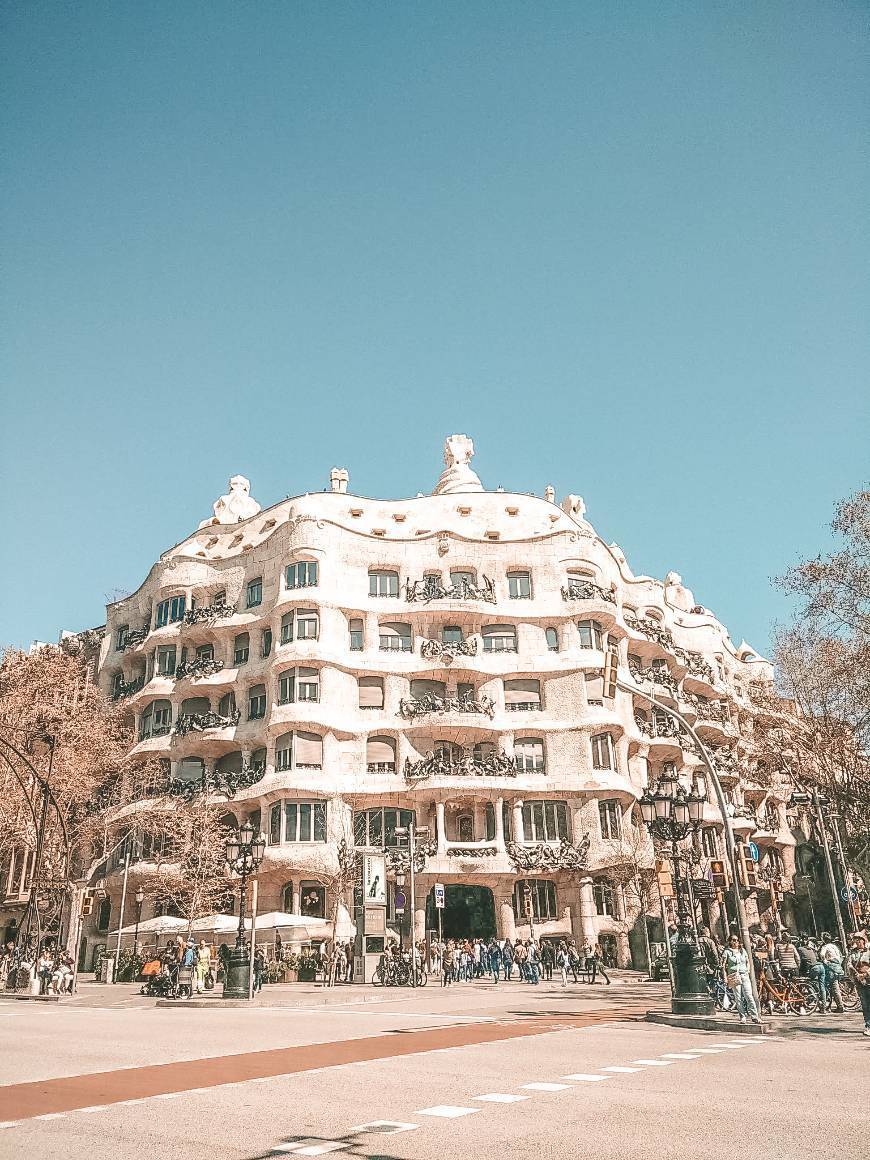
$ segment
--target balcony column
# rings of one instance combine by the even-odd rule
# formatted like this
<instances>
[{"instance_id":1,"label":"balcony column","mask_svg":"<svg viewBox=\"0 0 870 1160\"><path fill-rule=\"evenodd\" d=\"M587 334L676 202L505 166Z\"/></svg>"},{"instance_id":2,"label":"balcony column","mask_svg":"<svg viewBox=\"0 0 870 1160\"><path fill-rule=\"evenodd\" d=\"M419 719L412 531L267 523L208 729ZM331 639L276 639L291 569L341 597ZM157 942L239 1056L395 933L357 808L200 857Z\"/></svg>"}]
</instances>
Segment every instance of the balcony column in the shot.
<instances>
[{"instance_id":1,"label":"balcony column","mask_svg":"<svg viewBox=\"0 0 870 1160\"><path fill-rule=\"evenodd\" d=\"M473 839L475 842L483 840L485 833L485 808L483 803L475 801L473 805Z\"/></svg>"},{"instance_id":2,"label":"balcony column","mask_svg":"<svg viewBox=\"0 0 870 1160\"><path fill-rule=\"evenodd\" d=\"M500 929L499 933L501 938L507 939L513 943L516 939L516 922L513 907L511 894L508 893L502 896L499 907L500 911Z\"/></svg>"},{"instance_id":3,"label":"balcony column","mask_svg":"<svg viewBox=\"0 0 870 1160\"><path fill-rule=\"evenodd\" d=\"M579 887L579 905L574 911L572 925L575 939L588 939L593 946L597 940L596 915L592 878L585 877L580 880Z\"/></svg>"},{"instance_id":4,"label":"balcony column","mask_svg":"<svg viewBox=\"0 0 870 1160\"><path fill-rule=\"evenodd\" d=\"M513 803L513 839L515 843L522 845L525 841L523 813L523 799L516 799Z\"/></svg>"},{"instance_id":5,"label":"balcony column","mask_svg":"<svg viewBox=\"0 0 870 1160\"><path fill-rule=\"evenodd\" d=\"M497 849L499 853L505 853L504 817L503 816L503 797L498 797L495 802L495 840Z\"/></svg>"},{"instance_id":6,"label":"balcony column","mask_svg":"<svg viewBox=\"0 0 870 1160\"><path fill-rule=\"evenodd\" d=\"M377 613L371 612L364 613L364 650L377 652L379 648L379 619Z\"/></svg>"},{"instance_id":7,"label":"balcony column","mask_svg":"<svg viewBox=\"0 0 870 1160\"><path fill-rule=\"evenodd\" d=\"M579 842L583 833L583 803L573 805L572 812L572 832L571 839L575 844Z\"/></svg>"},{"instance_id":8,"label":"balcony column","mask_svg":"<svg viewBox=\"0 0 870 1160\"><path fill-rule=\"evenodd\" d=\"M439 800L436 804L436 829L437 853L439 857L446 855L447 841L446 837L445 816L445 803Z\"/></svg>"},{"instance_id":9,"label":"balcony column","mask_svg":"<svg viewBox=\"0 0 870 1160\"><path fill-rule=\"evenodd\" d=\"M300 914L300 887L298 882L294 882L292 888L292 912L295 916Z\"/></svg>"}]
</instances>

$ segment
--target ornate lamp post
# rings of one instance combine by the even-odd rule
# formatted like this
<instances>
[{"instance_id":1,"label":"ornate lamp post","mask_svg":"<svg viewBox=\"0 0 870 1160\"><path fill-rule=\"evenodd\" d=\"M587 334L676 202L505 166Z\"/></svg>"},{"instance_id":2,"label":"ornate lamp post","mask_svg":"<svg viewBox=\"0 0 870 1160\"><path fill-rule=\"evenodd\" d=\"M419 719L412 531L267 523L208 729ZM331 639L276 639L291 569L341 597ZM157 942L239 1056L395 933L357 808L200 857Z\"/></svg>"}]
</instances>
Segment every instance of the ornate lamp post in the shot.
<instances>
[{"instance_id":1,"label":"ornate lamp post","mask_svg":"<svg viewBox=\"0 0 870 1160\"><path fill-rule=\"evenodd\" d=\"M681 880L682 857L678 843L699 830L702 824L703 806L706 799L706 783L702 776L698 777L690 791L685 789L674 774L665 774L655 786L648 787L640 801L642 818L653 839L670 845L673 864L677 925L677 943L673 954L674 984L672 1011L676 1014L708 1015L713 1012L714 1003L703 976L704 963L695 939L688 895L688 864L686 870L687 882Z\"/></svg>"},{"instance_id":2,"label":"ornate lamp post","mask_svg":"<svg viewBox=\"0 0 870 1160\"><path fill-rule=\"evenodd\" d=\"M237 831L226 839L225 858L231 870L240 875L239 908L239 919L236 943L228 958L222 996L229 999L249 999L250 981L251 963L248 943L245 936L245 915L247 900L247 883L250 876L256 873L263 860L267 837L261 832L256 834L251 823L247 822Z\"/></svg>"}]
</instances>

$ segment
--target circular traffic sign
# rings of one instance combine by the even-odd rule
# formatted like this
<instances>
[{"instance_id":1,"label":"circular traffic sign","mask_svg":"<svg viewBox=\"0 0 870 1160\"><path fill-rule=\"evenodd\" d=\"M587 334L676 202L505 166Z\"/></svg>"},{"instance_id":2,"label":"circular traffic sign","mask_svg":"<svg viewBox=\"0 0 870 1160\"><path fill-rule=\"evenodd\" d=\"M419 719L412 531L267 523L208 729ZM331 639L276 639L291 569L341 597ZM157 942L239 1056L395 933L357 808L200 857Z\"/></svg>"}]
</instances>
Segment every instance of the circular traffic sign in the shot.
<instances>
[{"instance_id":1,"label":"circular traffic sign","mask_svg":"<svg viewBox=\"0 0 870 1160\"><path fill-rule=\"evenodd\" d=\"M841 890L841 898L847 902L855 902L858 898L858 890L853 886L849 887L843 887Z\"/></svg>"},{"instance_id":2,"label":"circular traffic sign","mask_svg":"<svg viewBox=\"0 0 870 1160\"><path fill-rule=\"evenodd\" d=\"M394 907L396 911L404 910L406 903L406 897L404 893L397 891L394 897Z\"/></svg>"}]
</instances>

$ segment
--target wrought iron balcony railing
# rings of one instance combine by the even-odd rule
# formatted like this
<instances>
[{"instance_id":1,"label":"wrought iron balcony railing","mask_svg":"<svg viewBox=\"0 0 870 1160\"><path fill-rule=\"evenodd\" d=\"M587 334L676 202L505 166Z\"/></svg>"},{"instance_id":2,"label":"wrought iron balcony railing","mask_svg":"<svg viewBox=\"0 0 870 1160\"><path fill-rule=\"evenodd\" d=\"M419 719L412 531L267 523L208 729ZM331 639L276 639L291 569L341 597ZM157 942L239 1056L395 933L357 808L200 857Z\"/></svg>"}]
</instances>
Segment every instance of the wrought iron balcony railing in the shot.
<instances>
[{"instance_id":1,"label":"wrought iron balcony railing","mask_svg":"<svg viewBox=\"0 0 870 1160\"><path fill-rule=\"evenodd\" d=\"M131 696L142 689L145 683L145 677L144 674L128 682L119 681L114 687L112 693L112 700L117 701Z\"/></svg>"},{"instance_id":2,"label":"wrought iron balcony railing","mask_svg":"<svg viewBox=\"0 0 870 1160\"><path fill-rule=\"evenodd\" d=\"M730 716L726 707L719 702L707 701L693 694L683 691L680 696L680 700L692 707L701 721L719 722L725 724L730 724Z\"/></svg>"},{"instance_id":3,"label":"wrought iron balcony railing","mask_svg":"<svg viewBox=\"0 0 870 1160\"><path fill-rule=\"evenodd\" d=\"M678 683L668 670L653 667L645 668L629 665L631 674L638 683L648 682L675 692L678 687Z\"/></svg>"},{"instance_id":4,"label":"wrought iron balcony railing","mask_svg":"<svg viewBox=\"0 0 870 1160\"><path fill-rule=\"evenodd\" d=\"M740 772L738 758L734 750L728 749L720 749L712 752L711 757L712 761L717 773L720 777L731 778L739 778Z\"/></svg>"},{"instance_id":5,"label":"wrought iron balcony railing","mask_svg":"<svg viewBox=\"0 0 870 1160\"><path fill-rule=\"evenodd\" d=\"M672 633L665 627L653 619L646 617L636 617L626 612L624 618L626 625L633 631L637 632L658 643L667 649L674 651L675 649Z\"/></svg>"},{"instance_id":6,"label":"wrought iron balcony railing","mask_svg":"<svg viewBox=\"0 0 870 1160\"><path fill-rule=\"evenodd\" d=\"M417 698L404 698L400 700L400 712L403 717L413 720L434 713L443 714L456 713L483 714L491 719L494 715L494 702L484 693L477 699L469 697L442 697L435 694L428 694Z\"/></svg>"},{"instance_id":7,"label":"wrought iron balcony railing","mask_svg":"<svg viewBox=\"0 0 870 1160\"><path fill-rule=\"evenodd\" d=\"M126 651L143 643L149 634L150 630L150 620L146 622L140 630L129 630L124 638L123 650Z\"/></svg>"},{"instance_id":8,"label":"wrought iron balcony railing","mask_svg":"<svg viewBox=\"0 0 870 1160\"><path fill-rule=\"evenodd\" d=\"M186 661L178 665L175 672L176 680L190 679L195 680L213 675L223 668L223 662L211 657L195 657L189 661Z\"/></svg>"},{"instance_id":9,"label":"wrought iron balcony railing","mask_svg":"<svg viewBox=\"0 0 870 1160\"><path fill-rule=\"evenodd\" d=\"M568 585L561 588L562 598L568 600L592 600L599 599L611 603L616 603L616 597L614 591L605 589L591 581L573 581Z\"/></svg>"},{"instance_id":10,"label":"wrought iron balcony railing","mask_svg":"<svg viewBox=\"0 0 870 1160\"><path fill-rule=\"evenodd\" d=\"M680 722L670 717L646 718L636 713L635 722L640 732L651 738L678 738L688 740L689 736Z\"/></svg>"},{"instance_id":11,"label":"wrought iron balcony railing","mask_svg":"<svg viewBox=\"0 0 870 1160\"><path fill-rule=\"evenodd\" d=\"M672 652L686 667L690 675L699 677L711 684L715 683L716 679L712 668L703 658L702 654L673 645Z\"/></svg>"},{"instance_id":12,"label":"wrought iron balcony railing","mask_svg":"<svg viewBox=\"0 0 870 1160\"><path fill-rule=\"evenodd\" d=\"M439 600L483 600L490 603L496 603L496 598L493 582L487 577L483 576L481 585L477 585L466 579L461 579L448 586L443 585L438 577L427 576L420 580L415 581L407 580L405 586L406 601L427 603Z\"/></svg>"},{"instance_id":13,"label":"wrought iron balcony railing","mask_svg":"<svg viewBox=\"0 0 870 1160\"><path fill-rule=\"evenodd\" d=\"M478 651L478 643L475 637L466 640L451 642L443 642L436 639L422 639L420 648L421 656L427 659L439 659L446 665L451 664L457 656L475 656Z\"/></svg>"},{"instance_id":14,"label":"wrought iron balcony railing","mask_svg":"<svg viewBox=\"0 0 870 1160\"><path fill-rule=\"evenodd\" d=\"M231 714L227 715L211 712L184 714L179 716L174 727L174 733L180 736L184 736L191 732L201 732L213 729L221 729L235 727L241 719L241 711L237 709Z\"/></svg>"},{"instance_id":15,"label":"wrought iron balcony railing","mask_svg":"<svg viewBox=\"0 0 870 1160\"><path fill-rule=\"evenodd\" d=\"M188 626L196 624L212 624L218 619L231 617L236 613L238 605L221 602L217 602L212 604L189 609L184 613L184 624Z\"/></svg>"},{"instance_id":16,"label":"wrought iron balcony railing","mask_svg":"<svg viewBox=\"0 0 870 1160\"><path fill-rule=\"evenodd\" d=\"M515 757L502 753L493 753L475 757L472 751L464 751L460 754L451 755L441 751L435 751L414 762L406 758L403 772L406 780L414 782L425 780L435 777L479 777L498 776L516 777L519 772L544 772L543 764L537 769L521 767Z\"/></svg>"}]
</instances>

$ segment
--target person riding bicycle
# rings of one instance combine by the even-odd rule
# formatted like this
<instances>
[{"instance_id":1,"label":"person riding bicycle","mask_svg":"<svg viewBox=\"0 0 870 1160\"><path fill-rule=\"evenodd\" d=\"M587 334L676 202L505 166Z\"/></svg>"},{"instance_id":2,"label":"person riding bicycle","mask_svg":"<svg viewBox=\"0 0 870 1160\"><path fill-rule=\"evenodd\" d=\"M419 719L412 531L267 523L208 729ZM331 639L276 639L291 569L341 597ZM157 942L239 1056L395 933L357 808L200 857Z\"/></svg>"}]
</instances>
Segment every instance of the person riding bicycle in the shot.
<instances>
[{"instance_id":1,"label":"person riding bicycle","mask_svg":"<svg viewBox=\"0 0 870 1160\"><path fill-rule=\"evenodd\" d=\"M801 936L798 942L797 951L800 962L800 974L809 980L819 995L820 1003L824 1005L825 993L825 969L819 958L817 951L811 944L811 940L806 936Z\"/></svg>"},{"instance_id":2,"label":"person riding bicycle","mask_svg":"<svg viewBox=\"0 0 870 1160\"><path fill-rule=\"evenodd\" d=\"M823 932L821 936L822 944L820 951L820 957L825 969L825 984L827 996L823 996L823 1010L826 1005L830 1009L831 1000L835 1001L837 1013L844 1013L844 1005L839 981L844 976L842 952L829 933Z\"/></svg>"},{"instance_id":3,"label":"person riding bicycle","mask_svg":"<svg viewBox=\"0 0 870 1160\"><path fill-rule=\"evenodd\" d=\"M792 941L790 934L786 931L782 931L780 940L776 945L776 961L784 981L790 982L797 978L800 971L801 963L797 948Z\"/></svg>"}]
</instances>

